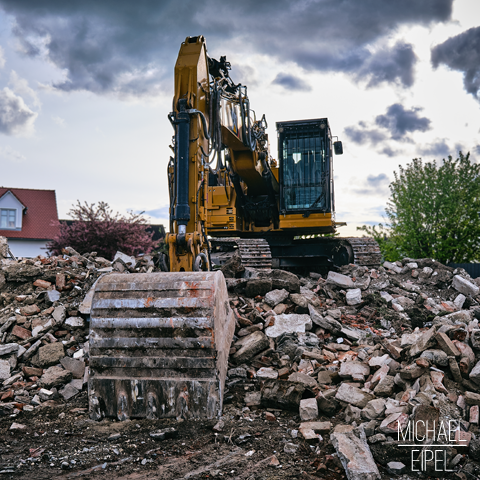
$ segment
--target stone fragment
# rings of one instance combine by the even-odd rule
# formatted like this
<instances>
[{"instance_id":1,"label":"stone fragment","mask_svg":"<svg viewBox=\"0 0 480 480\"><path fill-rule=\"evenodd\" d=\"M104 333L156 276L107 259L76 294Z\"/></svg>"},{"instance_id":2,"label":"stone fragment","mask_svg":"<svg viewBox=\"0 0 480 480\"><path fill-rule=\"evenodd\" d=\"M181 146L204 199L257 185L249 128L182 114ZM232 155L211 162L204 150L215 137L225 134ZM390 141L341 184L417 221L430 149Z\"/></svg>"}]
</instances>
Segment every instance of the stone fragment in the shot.
<instances>
[{"instance_id":1,"label":"stone fragment","mask_svg":"<svg viewBox=\"0 0 480 480\"><path fill-rule=\"evenodd\" d=\"M370 436L367 441L371 444L373 444L381 442L385 442L387 441L387 437L383 434L381 433Z\"/></svg>"},{"instance_id":2,"label":"stone fragment","mask_svg":"<svg viewBox=\"0 0 480 480\"><path fill-rule=\"evenodd\" d=\"M276 289L269 292L265 295L265 302L272 307L276 306L288 298L289 294L287 290L283 289L279 290L280 289Z\"/></svg>"},{"instance_id":3,"label":"stone fragment","mask_svg":"<svg viewBox=\"0 0 480 480\"><path fill-rule=\"evenodd\" d=\"M373 368L383 367L382 366L387 363L388 359L391 357L387 354L385 354L382 356L371 357L368 361L368 365Z\"/></svg>"},{"instance_id":4,"label":"stone fragment","mask_svg":"<svg viewBox=\"0 0 480 480\"><path fill-rule=\"evenodd\" d=\"M36 304L31 304L33 305L28 305L21 308L20 311L21 315L27 316L31 316L40 313L40 309L39 308Z\"/></svg>"},{"instance_id":5,"label":"stone fragment","mask_svg":"<svg viewBox=\"0 0 480 480\"><path fill-rule=\"evenodd\" d=\"M257 331L245 337L243 337L235 343L235 346L240 348L232 357L233 361L238 364L244 363L262 351L268 348L270 344L268 339L263 332Z\"/></svg>"},{"instance_id":6,"label":"stone fragment","mask_svg":"<svg viewBox=\"0 0 480 480\"><path fill-rule=\"evenodd\" d=\"M312 377L306 374L299 372L294 372L288 377L288 381L299 383L303 384L309 387L317 387L318 385L316 380Z\"/></svg>"},{"instance_id":7,"label":"stone fragment","mask_svg":"<svg viewBox=\"0 0 480 480\"><path fill-rule=\"evenodd\" d=\"M300 427L299 430L305 441L310 444L313 445L319 442L319 435L315 433L312 429L304 428Z\"/></svg>"},{"instance_id":8,"label":"stone fragment","mask_svg":"<svg viewBox=\"0 0 480 480\"><path fill-rule=\"evenodd\" d=\"M352 377L353 380L358 381L365 381L365 378L370 374L370 370L369 366L361 362L347 361L340 364L339 376L344 378L347 377Z\"/></svg>"},{"instance_id":9,"label":"stone fragment","mask_svg":"<svg viewBox=\"0 0 480 480\"><path fill-rule=\"evenodd\" d=\"M66 319L65 324L73 328L80 328L84 327L84 322L83 318L79 317L70 317Z\"/></svg>"},{"instance_id":10,"label":"stone fragment","mask_svg":"<svg viewBox=\"0 0 480 480\"><path fill-rule=\"evenodd\" d=\"M59 394L67 401L74 397L75 396L79 393L79 390L70 384L66 384L64 388L59 391Z\"/></svg>"},{"instance_id":11,"label":"stone fragment","mask_svg":"<svg viewBox=\"0 0 480 480\"><path fill-rule=\"evenodd\" d=\"M297 412L299 408L300 402L305 391L305 385L299 383L295 383L283 380L267 380L262 387L261 394L261 402L264 407L277 408Z\"/></svg>"},{"instance_id":12,"label":"stone fragment","mask_svg":"<svg viewBox=\"0 0 480 480\"><path fill-rule=\"evenodd\" d=\"M257 406L261 405L261 392L250 392L245 395L245 399L244 399L246 406Z\"/></svg>"},{"instance_id":13,"label":"stone fragment","mask_svg":"<svg viewBox=\"0 0 480 480\"><path fill-rule=\"evenodd\" d=\"M337 391L335 396L336 400L342 401L350 404L360 408L364 408L371 399L372 401L375 397L372 395L346 383L342 383Z\"/></svg>"},{"instance_id":14,"label":"stone fragment","mask_svg":"<svg viewBox=\"0 0 480 480\"><path fill-rule=\"evenodd\" d=\"M330 315L325 316L321 315L310 303L308 306L311 319L313 323L327 330L335 333L340 331L343 325Z\"/></svg>"},{"instance_id":15,"label":"stone fragment","mask_svg":"<svg viewBox=\"0 0 480 480\"><path fill-rule=\"evenodd\" d=\"M383 263L383 267L394 272L398 274L402 273L402 267L400 267L394 263L386 261Z\"/></svg>"},{"instance_id":16,"label":"stone fragment","mask_svg":"<svg viewBox=\"0 0 480 480\"><path fill-rule=\"evenodd\" d=\"M479 385L480 385L480 360L474 367L471 371L469 375L470 380Z\"/></svg>"},{"instance_id":17,"label":"stone fragment","mask_svg":"<svg viewBox=\"0 0 480 480\"><path fill-rule=\"evenodd\" d=\"M46 289L52 285L51 282L46 281L41 279L38 279L33 282L33 284L34 286Z\"/></svg>"},{"instance_id":18,"label":"stone fragment","mask_svg":"<svg viewBox=\"0 0 480 480\"><path fill-rule=\"evenodd\" d=\"M60 362L61 359L65 356L64 347L61 342L57 342L43 346L38 349L38 358L37 365L44 367L54 365Z\"/></svg>"},{"instance_id":19,"label":"stone fragment","mask_svg":"<svg viewBox=\"0 0 480 480\"><path fill-rule=\"evenodd\" d=\"M382 397L388 397L392 395L394 390L395 384L394 377L392 376L387 375L378 383L374 390L374 394L377 396Z\"/></svg>"},{"instance_id":20,"label":"stone fragment","mask_svg":"<svg viewBox=\"0 0 480 480\"><path fill-rule=\"evenodd\" d=\"M31 337L32 335L31 331L19 326L20 325L15 325L13 328L11 333L17 337L22 339L25 340Z\"/></svg>"},{"instance_id":21,"label":"stone fragment","mask_svg":"<svg viewBox=\"0 0 480 480\"><path fill-rule=\"evenodd\" d=\"M360 422L361 420L361 414L362 410L359 408L348 404L344 412L345 417L345 421L347 424L351 424L354 422Z\"/></svg>"},{"instance_id":22,"label":"stone fragment","mask_svg":"<svg viewBox=\"0 0 480 480\"><path fill-rule=\"evenodd\" d=\"M436 328L432 326L430 329L422 333L422 335L416 343L410 347L409 353L412 358L417 356L435 344L435 340Z\"/></svg>"},{"instance_id":23,"label":"stone fragment","mask_svg":"<svg viewBox=\"0 0 480 480\"><path fill-rule=\"evenodd\" d=\"M435 339L436 339L440 348L449 356L453 356L455 357L460 356L460 352L458 350L447 335L442 332L440 332L435 335Z\"/></svg>"},{"instance_id":24,"label":"stone fragment","mask_svg":"<svg viewBox=\"0 0 480 480\"><path fill-rule=\"evenodd\" d=\"M467 405L476 405L480 406L480 394L474 393L475 392L466 391L464 395L464 400ZM460 396L459 399L460 401Z\"/></svg>"},{"instance_id":25,"label":"stone fragment","mask_svg":"<svg viewBox=\"0 0 480 480\"><path fill-rule=\"evenodd\" d=\"M56 307L53 312L52 315L54 319L57 324L62 324L66 317L66 311L65 307L62 305Z\"/></svg>"},{"instance_id":26,"label":"stone fragment","mask_svg":"<svg viewBox=\"0 0 480 480\"><path fill-rule=\"evenodd\" d=\"M9 361L7 360L0 360L0 380L4 381L5 380L9 378L10 378L10 374L11 366Z\"/></svg>"},{"instance_id":27,"label":"stone fragment","mask_svg":"<svg viewBox=\"0 0 480 480\"><path fill-rule=\"evenodd\" d=\"M271 338L276 338L285 333L304 333L312 328L312 322L310 316L305 314L284 314L275 316L275 324L264 331L266 335Z\"/></svg>"},{"instance_id":28,"label":"stone fragment","mask_svg":"<svg viewBox=\"0 0 480 480\"><path fill-rule=\"evenodd\" d=\"M436 390L443 393L448 394L448 391L443 384L443 382L444 374L440 372L436 371L430 371L430 374L432 382Z\"/></svg>"},{"instance_id":29,"label":"stone fragment","mask_svg":"<svg viewBox=\"0 0 480 480\"><path fill-rule=\"evenodd\" d=\"M388 435L396 434L403 431L407 425L409 416L405 413L394 413L387 416L382 422L379 428L380 431Z\"/></svg>"},{"instance_id":30,"label":"stone fragment","mask_svg":"<svg viewBox=\"0 0 480 480\"><path fill-rule=\"evenodd\" d=\"M263 367L258 370L256 374L257 378L262 379L277 379L278 377L278 373L275 369L268 367Z\"/></svg>"},{"instance_id":31,"label":"stone fragment","mask_svg":"<svg viewBox=\"0 0 480 480\"><path fill-rule=\"evenodd\" d=\"M470 423L473 424L478 425L479 423L479 407L478 405L474 405L470 407L469 418Z\"/></svg>"},{"instance_id":32,"label":"stone fragment","mask_svg":"<svg viewBox=\"0 0 480 480\"><path fill-rule=\"evenodd\" d=\"M318 374L317 378L317 382L322 385L328 385L332 383L332 377L329 371L320 371Z\"/></svg>"},{"instance_id":33,"label":"stone fragment","mask_svg":"<svg viewBox=\"0 0 480 480\"><path fill-rule=\"evenodd\" d=\"M69 381L72 377L72 373L58 366L53 366L48 368L42 376L37 383L41 387L48 388L62 384L64 384Z\"/></svg>"},{"instance_id":34,"label":"stone fragment","mask_svg":"<svg viewBox=\"0 0 480 480\"><path fill-rule=\"evenodd\" d=\"M20 346L16 343L7 343L9 344L0 345L0 356L3 356L11 353L15 353L18 351L19 347Z\"/></svg>"},{"instance_id":35,"label":"stone fragment","mask_svg":"<svg viewBox=\"0 0 480 480\"><path fill-rule=\"evenodd\" d=\"M295 444L286 442L284 445L284 453L293 454L297 453L299 446Z\"/></svg>"},{"instance_id":36,"label":"stone fragment","mask_svg":"<svg viewBox=\"0 0 480 480\"><path fill-rule=\"evenodd\" d=\"M400 475L406 472L406 465L401 462L393 461L388 463L387 464L387 468L390 473L396 475Z\"/></svg>"},{"instance_id":37,"label":"stone fragment","mask_svg":"<svg viewBox=\"0 0 480 480\"><path fill-rule=\"evenodd\" d=\"M457 383L461 383L463 379L461 373L459 366L454 356L450 356L448 357L449 363L449 367L452 375L454 379Z\"/></svg>"},{"instance_id":38,"label":"stone fragment","mask_svg":"<svg viewBox=\"0 0 480 480\"><path fill-rule=\"evenodd\" d=\"M380 479L381 477L366 440L366 437L363 429L354 427L350 425L338 425L329 437L343 466L349 480L373 480Z\"/></svg>"},{"instance_id":39,"label":"stone fragment","mask_svg":"<svg viewBox=\"0 0 480 480\"><path fill-rule=\"evenodd\" d=\"M387 364L383 364L380 369L377 370L370 380L370 384L374 387L375 386L384 378L388 375L390 368Z\"/></svg>"},{"instance_id":40,"label":"stone fragment","mask_svg":"<svg viewBox=\"0 0 480 480\"><path fill-rule=\"evenodd\" d=\"M430 349L423 352L422 351L421 358L425 358L435 365L439 366L444 367L448 366L448 357L446 353L442 350L438 349Z\"/></svg>"},{"instance_id":41,"label":"stone fragment","mask_svg":"<svg viewBox=\"0 0 480 480\"><path fill-rule=\"evenodd\" d=\"M270 276L272 284L272 289L286 289L290 293L300 293L300 283L299 279L295 274L279 269L272 269Z\"/></svg>"},{"instance_id":42,"label":"stone fragment","mask_svg":"<svg viewBox=\"0 0 480 480\"><path fill-rule=\"evenodd\" d=\"M246 296L252 298L258 295L263 296L267 293L272 290L272 284L271 279L267 278L251 278L247 283L245 288L245 292Z\"/></svg>"},{"instance_id":43,"label":"stone fragment","mask_svg":"<svg viewBox=\"0 0 480 480\"><path fill-rule=\"evenodd\" d=\"M480 290L480 288L459 275L454 275L452 283L452 287L464 295L477 296Z\"/></svg>"},{"instance_id":44,"label":"stone fragment","mask_svg":"<svg viewBox=\"0 0 480 480\"><path fill-rule=\"evenodd\" d=\"M362 298L361 289L357 288L359 289L352 289L347 291L346 296L346 301L348 305L352 306L360 304L362 302Z\"/></svg>"},{"instance_id":45,"label":"stone fragment","mask_svg":"<svg viewBox=\"0 0 480 480\"><path fill-rule=\"evenodd\" d=\"M300 428L307 428L312 430L317 433L321 433L325 434L330 432L332 425L330 421L311 421L307 422L303 422L300 424Z\"/></svg>"},{"instance_id":46,"label":"stone fragment","mask_svg":"<svg viewBox=\"0 0 480 480\"><path fill-rule=\"evenodd\" d=\"M83 378L85 371L85 363L84 361L68 357L65 357L60 360L60 362L65 369L72 372L73 378L79 379Z\"/></svg>"},{"instance_id":47,"label":"stone fragment","mask_svg":"<svg viewBox=\"0 0 480 480\"><path fill-rule=\"evenodd\" d=\"M10 427L9 430L11 431L20 430L24 430L27 428L26 425L14 422L13 422Z\"/></svg>"},{"instance_id":48,"label":"stone fragment","mask_svg":"<svg viewBox=\"0 0 480 480\"><path fill-rule=\"evenodd\" d=\"M382 398L378 398L380 399L375 399L368 402L366 406L363 409L361 414L363 418L369 420L373 420L383 416L386 406L386 401Z\"/></svg>"},{"instance_id":49,"label":"stone fragment","mask_svg":"<svg viewBox=\"0 0 480 480\"><path fill-rule=\"evenodd\" d=\"M352 279L348 276L336 272L330 271L328 272L327 281L326 279L327 284L332 284L338 286L342 288L354 288L354 284Z\"/></svg>"},{"instance_id":50,"label":"stone fragment","mask_svg":"<svg viewBox=\"0 0 480 480\"><path fill-rule=\"evenodd\" d=\"M299 411L300 417L303 422L316 419L318 416L318 409L317 402L315 398L307 398L309 399L304 399L300 401Z\"/></svg>"}]
</instances>

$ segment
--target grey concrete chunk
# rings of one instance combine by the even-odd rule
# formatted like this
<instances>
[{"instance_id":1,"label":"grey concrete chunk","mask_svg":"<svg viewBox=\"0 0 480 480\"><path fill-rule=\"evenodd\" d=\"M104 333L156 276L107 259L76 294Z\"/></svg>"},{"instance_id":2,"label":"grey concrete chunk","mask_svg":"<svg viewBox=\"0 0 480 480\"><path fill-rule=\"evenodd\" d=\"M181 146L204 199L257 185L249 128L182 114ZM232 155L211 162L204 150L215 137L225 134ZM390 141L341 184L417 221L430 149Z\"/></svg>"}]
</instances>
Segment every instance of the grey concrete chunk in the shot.
<instances>
[{"instance_id":1,"label":"grey concrete chunk","mask_svg":"<svg viewBox=\"0 0 480 480\"><path fill-rule=\"evenodd\" d=\"M60 362L65 369L72 372L73 378L82 379L84 375L85 371L85 363L84 361L68 357L63 357Z\"/></svg>"},{"instance_id":2,"label":"grey concrete chunk","mask_svg":"<svg viewBox=\"0 0 480 480\"><path fill-rule=\"evenodd\" d=\"M299 411L300 417L303 422L311 420L315 420L318 416L318 409L317 402L315 398L307 398L309 399L304 399L300 401Z\"/></svg>"},{"instance_id":3,"label":"grey concrete chunk","mask_svg":"<svg viewBox=\"0 0 480 480\"><path fill-rule=\"evenodd\" d=\"M52 314L52 315L55 320L57 324L62 324L66 317L66 310L64 306L59 306L55 308Z\"/></svg>"},{"instance_id":4,"label":"grey concrete chunk","mask_svg":"<svg viewBox=\"0 0 480 480\"><path fill-rule=\"evenodd\" d=\"M332 284L338 286L342 288L354 288L354 283L352 279L348 276L336 272L330 271L328 273L327 279L327 283Z\"/></svg>"},{"instance_id":5,"label":"grey concrete chunk","mask_svg":"<svg viewBox=\"0 0 480 480\"><path fill-rule=\"evenodd\" d=\"M270 344L268 339L263 332L257 331L247 336L243 337L238 341L236 342L235 346L240 348L232 357L234 362L240 364L250 359L257 354L264 350L268 348Z\"/></svg>"},{"instance_id":6,"label":"grey concrete chunk","mask_svg":"<svg viewBox=\"0 0 480 480\"><path fill-rule=\"evenodd\" d=\"M373 480L380 479L381 477L366 440L366 437L363 429L354 427L350 425L338 425L330 436L331 441L342 464L345 470L348 480Z\"/></svg>"},{"instance_id":7,"label":"grey concrete chunk","mask_svg":"<svg viewBox=\"0 0 480 480\"><path fill-rule=\"evenodd\" d=\"M275 338L279 337L282 333L304 333L312 328L312 321L309 315L303 314L283 314L275 317L275 324L265 330L265 333L268 337Z\"/></svg>"},{"instance_id":8,"label":"grey concrete chunk","mask_svg":"<svg viewBox=\"0 0 480 480\"><path fill-rule=\"evenodd\" d=\"M39 366L50 366L59 363L61 359L65 356L64 347L61 342L56 342L54 343L45 345L39 348L38 353L38 360L37 362Z\"/></svg>"},{"instance_id":9,"label":"grey concrete chunk","mask_svg":"<svg viewBox=\"0 0 480 480\"><path fill-rule=\"evenodd\" d=\"M340 366L339 377L352 377L356 381L365 381L365 378L370 374L370 370L369 366L361 362L352 361L348 362L342 362Z\"/></svg>"},{"instance_id":10,"label":"grey concrete chunk","mask_svg":"<svg viewBox=\"0 0 480 480\"><path fill-rule=\"evenodd\" d=\"M455 275L452 282L452 287L464 295L477 296L480 290L480 288L459 275Z\"/></svg>"},{"instance_id":11,"label":"grey concrete chunk","mask_svg":"<svg viewBox=\"0 0 480 480\"><path fill-rule=\"evenodd\" d=\"M10 374L11 366L9 361L7 360L0 360L0 380L5 380L9 378L10 378Z\"/></svg>"},{"instance_id":12,"label":"grey concrete chunk","mask_svg":"<svg viewBox=\"0 0 480 480\"><path fill-rule=\"evenodd\" d=\"M348 305L352 306L360 304L362 302L362 298L361 289L357 288L358 289L352 289L347 291L346 296L346 301Z\"/></svg>"},{"instance_id":13,"label":"grey concrete chunk","mask_svg":"<svg viewBox=\"0 0 480 480\"><path fill-rule=\"evenodd\" d=\"M53 366L48 368L38 381L38 385L41 387L48 388L62 384L68 382L72 377L72 373L58 366Z\"/></svg>"},{"instance_id":14,"label":"grey concrete chunk","mask_svg":"<svg viewBox=\"0 0 480 480\"><path fill-rule=\"evenodd\" d=\"M313 323L327 330L335 333L340 331L342 327L342 324L329 315L325 316L325 317L316 310L313 306L309 304L308 306L311 319ZM331 314L330 310L328 313Z\"/></svg>"},{"instance_id":15,"label":"grey concrete chunk","mask_svg":"<svg viewBox=\"0 0 480 480\"><path fill-rule=\"evenodd\" d=\"M66 384L64 388L59 391L59 394L67 401L75 396L79 393L79 390L70 384Z\"/></svg>"},{"instance_id":16,"label":"grey concrete chunk","mask_svg":"<svg viewBox=\"0 0 480 480\"><path fill-rule=\"evenodd\" d=\"M288 290L282 289L276 289L269 292L265 295L265 302L272 307L274 307L288 298L289 294Z\"/></svg>"},{"instance_id":17,"label":"grey concrete chunk","mask_svg":"<svg viewBox=\"0 0 480 480\"><path fill-rule=\"evenodd\" d=\"M435 344L435 340L436 328L432 326L430 329L424 332L417 342L410 347L409 353L411 357L415 357L422 353L425 349L426 350Z\"/></svg>"},{"instance_id":18,"label":"grey concrete chunk","mask_svg":"<svg viewBox=\"0 0 480 480\"><path fill-rule=\"evenodd\" d=\"M312 377L308 375L304 374L300 372L294 372L288 377L288 381L294 382L297 383L301 383L310 387L317 387L318 385L316 380Z\"/></svg>"},{"instance_id":19,"label":"grey concrete chunk","mask_svg":"<svg viewBox=\"0 0 480 480\"><path fill-rule=\"evenodd\" d=\"M346 383L342 383L337 391L335 396L336 400L342 401L350 404L360 408L364 408L370 400L374 400L375 396L365 392L358 388L353 386Z\"/></svg>"},{"instance_id":20,"label":"grey concrete chunk","mask_svg":"<svg viewBox=\"0 0 480 480\"><path fill-rule=\"evenodd\" d=\"M67 325L74 328L84 327L84 322L83 318L79 317L70 317L65 321L65 325Z\"/></svg>"}]
</instances>

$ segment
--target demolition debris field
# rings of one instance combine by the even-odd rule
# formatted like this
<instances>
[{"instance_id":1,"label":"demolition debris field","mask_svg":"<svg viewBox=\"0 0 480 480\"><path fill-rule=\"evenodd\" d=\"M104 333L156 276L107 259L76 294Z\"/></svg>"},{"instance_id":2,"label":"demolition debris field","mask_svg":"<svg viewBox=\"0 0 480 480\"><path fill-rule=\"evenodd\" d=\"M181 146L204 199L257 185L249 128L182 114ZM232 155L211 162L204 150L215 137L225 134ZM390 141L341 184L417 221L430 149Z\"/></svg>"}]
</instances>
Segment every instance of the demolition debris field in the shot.
<instances>
[{"instance_id":1,"label":"demolition debris field","mask_svg":"<svg viewBox=\"0 0 480 480\"><path fill-rule=\"evenodd\" d=\"M455 440L441 447L443 472L432 463L416 464L423 475L471 478L480 474L479 406L480 402L480 300L478 283L461 269L455 270L428 259L406 259L374 269L350 265L335 273L297 275L279 270L244 269L235 258L223 268L237 327L231 349L223 415L220 420L204 421L166 419L93 422L89 417L87 396L89 319L92 285L98 277L111 271L146 273L155 268L150 256L129 259L124 255L111 262L91 254L81 255L69 248L65 256L22 260L0 259L0 472L3 478L193 478L283 479L292 478L391 478L395 475L417 479L411 471L412 447L399 447L398 430L406 432L413 422L447 423Z\"/></svg>"}]
</instances>

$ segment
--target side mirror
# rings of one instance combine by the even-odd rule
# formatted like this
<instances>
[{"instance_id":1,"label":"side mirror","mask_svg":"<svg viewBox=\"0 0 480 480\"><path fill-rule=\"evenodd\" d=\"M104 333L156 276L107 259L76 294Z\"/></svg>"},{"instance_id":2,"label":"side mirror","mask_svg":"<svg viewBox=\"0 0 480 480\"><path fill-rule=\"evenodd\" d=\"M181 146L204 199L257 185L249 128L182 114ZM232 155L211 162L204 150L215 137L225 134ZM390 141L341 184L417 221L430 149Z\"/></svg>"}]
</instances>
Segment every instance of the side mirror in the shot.
<instances>
[{"instance_id":1,"label":"side mirror","mask_svg":"<svg viewBox=\"0 0 480 480\"><path fill-rule=\"evenodd\" d=\"M336 141L333 143L334 149L334 151L336 155L340 155L343 154L343 149L342 142L340 141Z\"/></svg>"}]
</instances>

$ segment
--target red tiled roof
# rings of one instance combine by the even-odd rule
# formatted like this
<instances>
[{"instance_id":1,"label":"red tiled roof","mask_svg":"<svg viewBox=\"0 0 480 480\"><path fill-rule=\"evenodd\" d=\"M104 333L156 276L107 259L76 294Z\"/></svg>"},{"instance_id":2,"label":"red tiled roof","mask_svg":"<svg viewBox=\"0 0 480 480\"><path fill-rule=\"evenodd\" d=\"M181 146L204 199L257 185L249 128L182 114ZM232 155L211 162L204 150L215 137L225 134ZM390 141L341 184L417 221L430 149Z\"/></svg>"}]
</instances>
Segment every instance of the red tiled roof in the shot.
<instances>
[{"instance_id":1,"label":"red tiled roof","mask_svg":"<svg viewBox=\"0 0 480 480\"><path fill-rule=\"evenodd\" d=\"M0 199L8 190L27 208L27 212L23 215L22 222L22 230L4 230L0 229L0 235L9 238L40 239L53 239L60 227L51 225L54 222L58 222L58 217L55 192L54 190L43 190L29 189L0 187Z\"/></svg>"}]
</instances>

